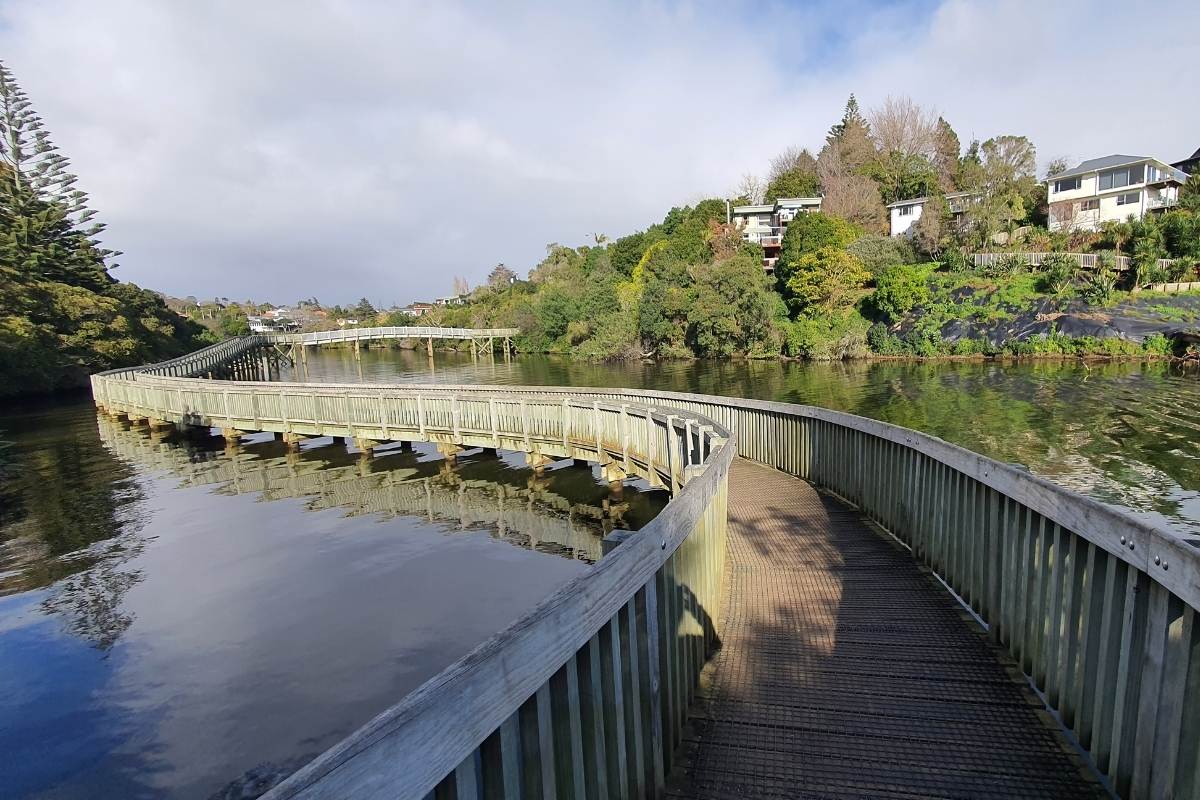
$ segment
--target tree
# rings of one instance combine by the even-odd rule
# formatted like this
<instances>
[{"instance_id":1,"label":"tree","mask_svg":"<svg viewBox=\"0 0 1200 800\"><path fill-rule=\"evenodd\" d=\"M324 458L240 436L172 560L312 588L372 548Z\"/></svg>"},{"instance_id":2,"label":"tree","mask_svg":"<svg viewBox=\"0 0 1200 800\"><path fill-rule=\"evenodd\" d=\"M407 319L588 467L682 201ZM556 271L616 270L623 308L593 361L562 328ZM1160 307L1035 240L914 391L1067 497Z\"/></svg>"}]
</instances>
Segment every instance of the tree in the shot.
<instances>
[{"instance_id":1,"label":"tree","mask_svg":"<svg viewBox=\"0 0 1200 800\"><path fill-rule=\"evenodd\" d=\"M793 265L785 285L785 299L790 309L799 314L811 314L815 312L836 312L853 305L861 288L866 284L870 277L858 258L844 250L831 246L823 246L812 252L804 253Z\"/></svg>"},{"instance_id":2,"label":"tree","mask_svg":"<svg viewBox=\"0 0 1200 800\"><path fill-rule=\"evenodd\" d=\"M848 172L855 173L864 168L876 155L876 150L871 138L869 125L860 112L855 97L851 94L840 122L831 127L822 152L836 145L840 148L840 161Z\"/></svg>"},{"instance_id":3,"label":"tree","mask_svg":"<svg viewBox=\"0 0 1200 800\"><path fill-rule=\"evenodd\" d=\"M949 227L951 216L948 204L943 196L938 192L929 197L923 208L921 218L913 225L913 244L932 258L936 258L940 255L943 245L943 240Z\"/></svg>"},{"instance_id":4,"label":"tree","mask_svg":"<svg viewBox=\"0 0 1200 800\"><path fill-rule=\"evenodd\" d=\"M881 105L871 110L869 117L870 134L877 150L884 154L899 154L906 158L922 158L930 161L936 155L940 122L945 122L931 111L920 106L907 96L896 97L888 96Z\"/></svg>"},{"instance_id":5,"label":"tree","mask_svg":"<svg viewBox=\"0 0 1200 800\"><path fill-rule=\"evenodd\" d=\"M1200 213L1200 169L1198 171L1190 175L1179 191L1179 199L1180 207L1194 213Z\"/></svg>"},{"instance_id":6,"label":"tree","mask_svg":"<svg viewBox=\"0 0 1200 800\"><path fill-rule=\"evenodd\" d=\"M735 197L742 198L749 204L760 204L764 202L766 191L766 185L758 176L748 173L743 175L734 191Z\"/></svg>"},{"instance_id":7,"label":"tree","mask_svg":"<svg viewBox=\"0 0 1200 800\"><path fill-rule=\"evenodd\" d=\"M376 310L367 298L363 297L357 303L353 310L356 315L360 320L366 318L374 317L376 314Z\"/></svg>"},{"instance_id":8,"label":"tree","mask_svg":"<svg viewBox=\"0 0 1200 800\"><path fill-rule=\"evenodd\" d=\"M958 136L949 123L944 118L939 117L936 124L936 128L933 163L940 189L944 192L951 192L958 188L958 178L961 150L961 144Z\"/></svg>"},{"instance_id":9,"label":"tree","mask_svg":"<svg viewBox=\"0 0 1200 800\"><path fill-rule=\"evenodd\" d=\"M764 354L773 349L773 310L777 302L759 262L752 257L742 254L710 264L698 265L691 270L694 283L692 300L687 308L688 338L695 353L704 356L728 356L736 354Z\"/></svg>"},{"instance_id":10,"label":"tree","mask_svg":"<svg viewBox=\"0 0 1200 800\"><path fill-rule=\"evenodd\" d=\"M117 252L102 247L97 237L103 230L63 156L54 145L42 121L6 66L0 61L0 395L47 391L85 383L87 372L153 361L181 354L196 345L202 328L168 309L161 296L115 280L107 273Z\"/></svg>"},{"instance_id":11,"label":"tree","mask_svg":"<svg viewBox=\"0 0 1200 800\"><path fill-rule=\"evenodd\" d=\"M870 131L877 155L865 165L866 172L878 183L881 196L885 203L929 195L938 183L939 177L934 165L934 160L937 154L938 124L935 114L913 102L910 98L889 96L882 105L872 110L870 116Z\"/></svg>"},{"instance_id":12,"label":"tree","mask_svg":"<svg viewBox=\"0 0 1200 800\"><path fill-rule=\"evenodd\" d=\"M780 257L775 267L775 275L780 291L794 311L806 308L810 304L808 300L793 301L797 295L791 280L798 271L805 268L802 263L805 257L824 249L840 251L861 236L861 230L843 219L822 213L798 215L786 228L781 245ZM806 278L797 285L802 287L810 283L812 279ZM860 262L854 257L853 262L866 275ZM812 268L813 261L803 262Z\"/></svg>"},{"instance_id":13,"label":"tree","mask_svg":"<svg viewBox=\"0 0 1200 800\"><path fill-rule=\"evenodd\" d=\"M489 274L487 281L488 286L494 289L506 288L517 280L517 276L516 272L507 267L502 263L495 266Z\"/></svg>"},{"instance_id":14,"label":"tree","mask_svg":"<svg viewBox=\"0 0 1200 800\"><path fill-rule=\"evenodd\" d=\"M772 160L771 171L764 196L764 202L773 202L781 197L815 197L820 191L820 184L816 171L816 160L807 149L790 148Z\"/></svg>"},{"instance_id":15,"label":"tree","mask_svg":"<svg viewBox=\"0 0 1200 800\"><path fill-rule=\"evenodd\" d=\"M817 167L823 192L822 212L848 221L868 232L883 233L887 225L887 214L877 186L871 178L851 172L841 157L842 145L836 142L823 149Z\"/></svg>"},{"instance_id":16,"label":"tree","mask_svg":"<svg viewBox=\"0 0 1200 800\"><path fill-rule=\"evenodd\" d=\"M453 291L456 296L463 296L470 293L470 286L466 278L459 276L453 277Z\"/></svg>"}]
</instances>

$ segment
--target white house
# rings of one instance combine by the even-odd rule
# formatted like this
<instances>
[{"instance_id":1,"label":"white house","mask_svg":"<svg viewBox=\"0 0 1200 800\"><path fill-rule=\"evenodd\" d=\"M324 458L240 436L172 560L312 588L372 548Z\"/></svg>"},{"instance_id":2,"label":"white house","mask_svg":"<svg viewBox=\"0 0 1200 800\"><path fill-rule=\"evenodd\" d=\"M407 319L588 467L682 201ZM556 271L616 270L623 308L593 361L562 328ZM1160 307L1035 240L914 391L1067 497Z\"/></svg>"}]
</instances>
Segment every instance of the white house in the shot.
<instances>
[{"instance_id":1,"label":"white house","mask_svg":"<svg viewBox=\"0 0 1200 800\"><path fill-rule=\"evenodd\" d=\"M763 266L766 271L772 272L779 255L784 229L797 215L820 211L822 199L819 197L779 198L772 204L736 206L731 209L731 222L742 231L743 240L760 244L764 250Z\"/></svg>"},{"instance_id":2,"label":"white house","mask_svg":"<svg viewBox=\"0 0 1200 800\"><path fill-rule=\"evenodd\" d=\"M1050 230L1071 229L1096 230L1106 221L1124 221L1131 216L1139 220L1147 213L1165 209L1178 203L1178 188L1188 179L1185 173L1158 159L1143 156L1112 155L1085 161L1074 168L1047 179Z\"/></svg>"},{"instance_id":3,"label":"white house","mask_svg":"<svg viewBox=\"0 0 1200 800\"><path fill-rule=\"evenodd\" d=\"M912 228L921 217L924 209L929 201L928 196L895 202L888 205L890 220L890 232L892 236L913 236ZM975 193L964 191L948 193L944 195L955 225L963 224L970 206L979 197Z\"/></svg>"}]
</instances>

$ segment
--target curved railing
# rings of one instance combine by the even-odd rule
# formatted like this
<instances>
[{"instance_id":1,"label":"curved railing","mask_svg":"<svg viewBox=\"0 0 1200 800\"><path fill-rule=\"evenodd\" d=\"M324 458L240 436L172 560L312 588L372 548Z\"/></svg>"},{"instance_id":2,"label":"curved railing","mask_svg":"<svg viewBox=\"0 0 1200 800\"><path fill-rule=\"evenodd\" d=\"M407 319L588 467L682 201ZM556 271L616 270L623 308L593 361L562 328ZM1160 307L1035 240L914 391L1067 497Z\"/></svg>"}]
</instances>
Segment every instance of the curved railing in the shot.
<instances>
[{"instance_id":1,"label":"curved railing","mask_svg":"<svg viewBox=\"0 0 1200 800\"><path fill-rule=\"evenodd\" d=\"M601 787L600 796L661 793L704 662L716 639L725 549L727 474L735 451L726 431L700 415L623 400L574 400L563 392L540 397L535 393L360 385L355 387L205 380L134 372L93 376L96 402L111 412L179 424L381 440L421 440L462 447L485 446L597 461L618 475L637 474L674 491L665 511L635 534L614 538L624 542L588 571L277 787L274 797L421 797L433 790L466 799L492 791L584 796L587 786Z\"/></svg>"},{"instance_id":2,"label":"curved railing","mask_svg":"<svg viewBox=\"0 0 1200 800\"><path fill-rule=\"evenodd\" d=\"M739 454L822 486L855 506L912 549L913 555L946 582L989 627L989 636L1008 652L1121 796L1159 798L1200 796L1200 539L1177 536L1128 512L1087 498L1029 473L920 432L846 413L792 404L667 392L595 389L586 395L573 387L571 397L628 398L701 414L726 428L737 441ZM543 395L566 391L541 387L505 387Z\"/></svg>"},{"instance_id":3,"label":"curved railing","mask_svg":"<svg viewBox=\"0 0 1200 800\"><path fill-rule=\"evenodd\" d=\"M396 326L392 327L348 328L334 330L299 333L273 333L265 335L275 341L308 345L346 342L412 338L429 339L451 339L464 340L468 339L511 338L519 334L521 330L513 328L479 329L430 326Z\"/></svg>"},{"instance_id":4,"label":"curved railing","mask_svg":"<svg viewBox=\"0 0 1200 800\"><path fill-rule=\"evenodd\" d=\"M628 784L634 796L656 786L671 755L694 674L682 678L670 657L653 658L645 648L658 641L667 652L679 646L678 635L662 639L660 630L699 608L700 632L712 628L716 596L692 594L690 580L665 577L686 547L664 561L651 545L660 538L667 554L679 543L707 541L723 540L725 471L733 454L723 437L736 438L740 454L820 485L852 503L903 542L984 620L994 641L1005 647L1120 795L1144 797L1190 797L1200 794L1200 624L1200 556L1196 543L1020 470L919 432L853 415L805 406L678 393L576 388L322 385L324 397L344 395L344 413L369 414L357 397L381 399L435 393L478 410L499 391L509 402L617 411L618 406L653 408L651 419L680 433L663 409L720 432L704 458L705 472L687 483L652 525L599 563L594 584L575 584L539 607L533 627L528 618L491 641L351 739L275 789L273 797L330 796L347 780L365 796L419 796L447 760L440 747L462 757L454 773L460 796L477 796L482 781L505 793L540 787L569 794L603 775L643 776L643 784ZM618 672L625 676L629 661L615 665L619 641L621 657L643 656L638 665L660 663L648 677L668 683L660 715L642 716L636 710L654 688L640 671L641 694L620 704L626 721L642 719L641 744L648 731L662 738L659 746L632 752L595 713L615 690ZM139 375L117 381L130 392L157 391L187 399L187 388L162 377ZM544 625L572 627L580 644L579 624L600 636L574 651L560 632L540 633ZM538 685L527 662L548 670L539 641L568 670ZM518 687L511 695L467 678L479 663L488 663L494 683ZM687 534L715 515L721 534ZM455 709L432 710L469 682ZM243 407L211 418L244 422ZM397 763L417 777L397 779ZM684 649L704 649L704 634ZM503 440L522 449L520 436ZM208 402L223 390L214 385Z\"/></svg>"}]
</instances>

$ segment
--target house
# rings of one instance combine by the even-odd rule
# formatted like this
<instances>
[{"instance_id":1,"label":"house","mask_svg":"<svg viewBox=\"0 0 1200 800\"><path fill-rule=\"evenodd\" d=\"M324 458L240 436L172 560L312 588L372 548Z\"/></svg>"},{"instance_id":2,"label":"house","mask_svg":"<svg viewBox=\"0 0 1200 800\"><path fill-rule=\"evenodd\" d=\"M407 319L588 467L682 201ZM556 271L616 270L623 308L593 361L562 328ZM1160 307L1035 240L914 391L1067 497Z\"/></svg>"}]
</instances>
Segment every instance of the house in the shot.
<instances>
[{"instance_id":1,"label":"house","mask_svg":"<svg viewBox=\"0 0 1200 800\"><path fill-rule=\"evenodd\" d=\"M285 317L247 316L248 329L253 333L291 332L300 329L299 323Z\"/></svg>"},{"instance_id":2,"label":"house","mask_svg":"<svg viewBox=\"0 0 1200 800\"><path fill-rule=\"evenodd\" d=\"M784 227L798 215L820 211L822 198L817 197L805 198L780 198L771 204L735 206L731 210L730 220L742 233L743 240L760 244L764 250L763 266L766 271L773 272L780 251Z\"/></svg>"},{"instance_id":3,"label":"house","mask_svg":"<svg viewBox=\"0 0 1200 800\"><path fill-rule=\"evenodd\" d=\"M453 295L446 297L440 297L435 300L435 304L442 306L460 305L465 303L467 299L467 295Z\"/></svg>"},{"instance_id":4,"label":"house","mask_svg":"<svg viewBox=\"0 0 1200 800\"><path fill-rule=\"evenodd\" d=\"M1157 159L1143 156L1111 155L1082 162L1077 167L1047 179L1050 230L1097 230L1107 221L1123 221L1130 217L1141 219L1145 214L1165 209L1178 203L1178 189L1187 179L1186 173Z\"/></svg>"},{"instance_id":5,"label":"house","mask_svg":"<svg viewBox=\"0 0 1200 800\"><path fill-rule=\"evenodd\" d=\"M929 203L930 197L921 197L896 202L888 205L890 220L890 235L895 236L913 236L913 227L921 217L925 207ZM980 194L968 191L948 193L944 195L955 226L960 227L965 224L967 213L971 204L978 201Z\"/></svg>"},{"instance_id":6,"label":"house","mask_svg":"<svg viewBox=\"0 0 1200 800\"><path fill-rule=\"evenodd\" d=\"M421 317L432 311L434 307L432 303L414 302L400 309L403 311L415 317Z\"/></svg>"},{"instance_id":7,"label":"house","mask_svg":"<svg viewBox=\"0 0 1200 800\"><path fill-rule=\"evenodd\" d=\"M1197 149L1190 157L1171 164L1172 167L1190 175L1195 174L1200 168L1200 149Z\"/></svg>"}]
</instances>

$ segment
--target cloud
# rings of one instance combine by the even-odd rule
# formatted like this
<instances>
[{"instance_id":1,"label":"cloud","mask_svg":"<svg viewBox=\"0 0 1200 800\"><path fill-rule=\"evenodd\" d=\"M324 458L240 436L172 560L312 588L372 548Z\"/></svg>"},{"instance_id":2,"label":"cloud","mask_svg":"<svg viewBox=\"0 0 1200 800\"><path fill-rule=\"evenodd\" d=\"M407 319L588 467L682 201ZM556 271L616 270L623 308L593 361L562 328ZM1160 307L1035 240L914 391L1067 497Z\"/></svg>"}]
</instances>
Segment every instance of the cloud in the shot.
<instances>
[{"instance_id":1,"label":"cloud","mask_svg":"<svg viewBox=\"0 0 1200 800\"><path fill-rule=\"evenodd\" d=\"M118 276L172 293L288 301L313 294L330 301L402 302L448 293L454 274L480 281L497 261L527 270L550 242L581 243L597 231L619 236L661 218L670 206L730 191L744 172L763 172L770 156L792 143L817 148L852 90L867 107L892 94L908 94L946 115L964 139L1020 132L1032 137L1043 160L1133 151L1175 160L1195 150L1200 111L1184 98L1192 55L1182 31L1200 28L1200 6L1183 2L1158 3L1152 15L1126 3L1045 2L761 3L508 4L343 2L177 3L32 0L0 6L0 51L29 93L108 224L107 243L126 252Z\"/></svg>"}]
</instances>

